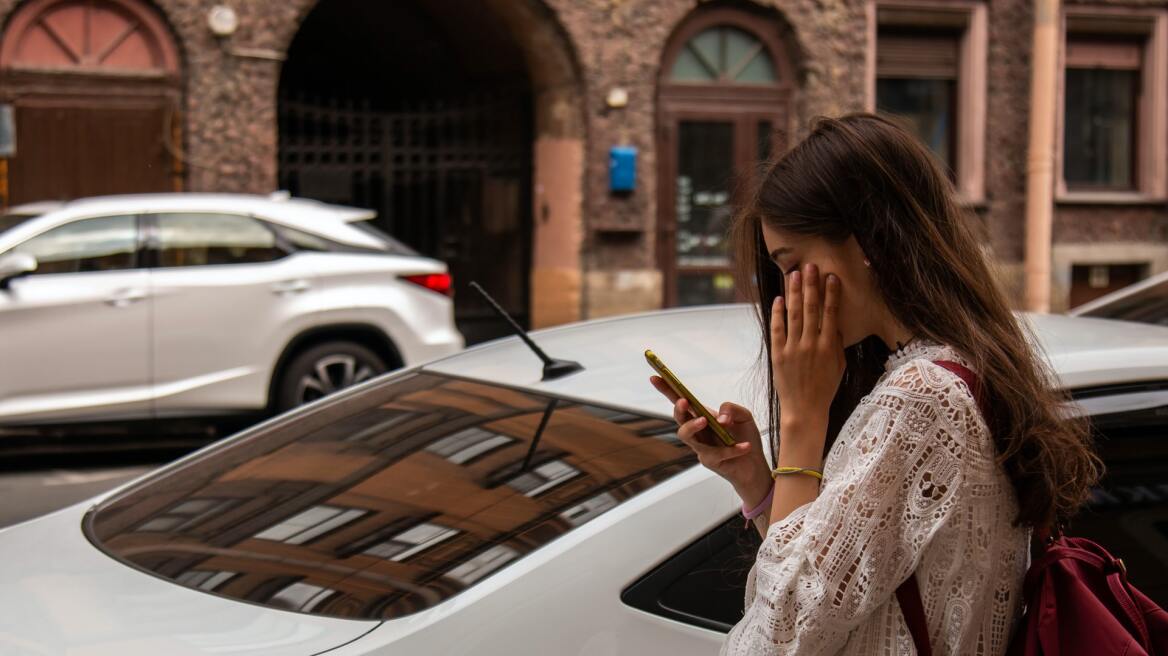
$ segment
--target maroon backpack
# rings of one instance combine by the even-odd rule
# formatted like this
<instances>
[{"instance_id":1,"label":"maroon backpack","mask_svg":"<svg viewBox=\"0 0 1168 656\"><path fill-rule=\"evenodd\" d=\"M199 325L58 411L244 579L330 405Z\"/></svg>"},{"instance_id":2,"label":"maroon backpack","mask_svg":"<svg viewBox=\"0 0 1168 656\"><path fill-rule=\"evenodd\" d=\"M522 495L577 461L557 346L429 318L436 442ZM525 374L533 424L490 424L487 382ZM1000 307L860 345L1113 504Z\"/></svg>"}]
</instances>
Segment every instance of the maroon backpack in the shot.
<instances>
[{"instance_id":1,"label":"maroon backpack","mask_svg":"<svg viewBox=\"0 0 1168 656\"><path fill-rule=\"evenodd\" d=\"M1168 655L1168 613L1128 582L1123 562L1092 541L1058 534L1052 539L1044 533L1035 544L1033 560L1025 576L1023 587L1025 611L1006 651L1009 656L1052 655ZM932 656L926 620L917 580L914 573L895 592L919 656ZM935 361L955 374L967 384L985 417L985 410L977 376L966 367L951 361Z\"/></svg>"}]
</instances>

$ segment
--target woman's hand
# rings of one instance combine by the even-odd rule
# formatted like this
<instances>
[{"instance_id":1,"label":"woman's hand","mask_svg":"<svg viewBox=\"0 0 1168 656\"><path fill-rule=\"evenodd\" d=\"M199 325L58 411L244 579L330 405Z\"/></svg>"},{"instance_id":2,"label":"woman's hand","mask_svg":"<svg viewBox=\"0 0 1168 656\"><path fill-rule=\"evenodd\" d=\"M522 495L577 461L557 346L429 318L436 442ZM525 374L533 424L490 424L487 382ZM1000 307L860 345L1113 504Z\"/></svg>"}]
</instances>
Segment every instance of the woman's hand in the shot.
<instances>
[{"instance_id":1,"label":"woman's hand","mask_svg":"<svg viewBox=\"0 0 1168 656\"><path fill-rule=\"evenodd\" d=\"M777 297L772 308L770 330L772 371L780 409L780 465L814 467L820 462L825 439L830 405L840 385L846 364L838 322L840 295L840 280L831 273L822 281L816 264L808 264L787 276L785 297Z\"/></svg>"},{"instance_id":2,"label":"woman's hand","mask_svg":"<svg viewBox=\"0 0 1168 656\"><path fill-rule=\"evenodd\" d=\"M678 437L695 452L701 464L728 481L748 506L754 507L769 493L772 483L769 467L763 454L760 432L750 411L743 406L728 402L723 403L717 412L711 412L737 443L733 446L725 446L709 428L705 419L692 412L687 400L678 396L660 376L651 376L650 381L654 387L674 404L673 417L679 426Z\"/></svg>"}]
</instances>

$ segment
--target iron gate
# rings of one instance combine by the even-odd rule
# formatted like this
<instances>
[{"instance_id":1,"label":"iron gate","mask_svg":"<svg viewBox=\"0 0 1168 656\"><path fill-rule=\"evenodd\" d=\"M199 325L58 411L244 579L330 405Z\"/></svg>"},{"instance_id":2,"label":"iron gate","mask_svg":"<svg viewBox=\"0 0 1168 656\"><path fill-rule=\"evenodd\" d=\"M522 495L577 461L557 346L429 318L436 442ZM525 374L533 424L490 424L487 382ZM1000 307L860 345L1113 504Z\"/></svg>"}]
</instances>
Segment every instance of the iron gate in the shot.
<instances>
[{"instance_id":1,"label":"iron gate","mask_svg":"<svg viewBox=\"0 0 1168 656\"><path fill-rule=\"evenodd\" d=\"M403 103L391 110L373 109L367 103L297 97L281 99L279 114L279 182L293 195L377 210L377 226L424 254L446 261L454 277L456 321L470 344L508 332L467 284L476 279L523 325L528 325L528 281L531 253L531 138L530 100L525 94L510 92Z\"/></svg>"}]
</instances>

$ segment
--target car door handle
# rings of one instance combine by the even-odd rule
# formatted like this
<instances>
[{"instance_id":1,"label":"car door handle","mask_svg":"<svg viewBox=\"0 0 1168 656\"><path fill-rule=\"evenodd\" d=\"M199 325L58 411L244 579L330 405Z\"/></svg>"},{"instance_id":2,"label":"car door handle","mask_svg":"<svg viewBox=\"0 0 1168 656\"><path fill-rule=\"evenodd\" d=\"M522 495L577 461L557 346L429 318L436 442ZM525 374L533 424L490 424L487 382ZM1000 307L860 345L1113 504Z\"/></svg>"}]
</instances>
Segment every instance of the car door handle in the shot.
<instances>
[{"instance_id":1,"label":"car door handle","mask_svg":"<svg viewBox=\"0 0 1168 656\"><path fill-rule=\"evenodd\" d=\"M146 294L145 290L138 288L127 288L116 291L105 299L106 304L116 308L122 308L133 304L145 298Z\"/></svg>"},{"instance_id":2,"label":"car door handle","mask_svg":"<svg viewBox=\"0 0 1168 656\"><path fill-rule=\"evenodd\" d=\"M279 295L295 294L303 292L307 290L312 286L309 281L302 279L294 279L296 280L283 281L272 284L272 292Z\"/></svg>"}]
</instances>

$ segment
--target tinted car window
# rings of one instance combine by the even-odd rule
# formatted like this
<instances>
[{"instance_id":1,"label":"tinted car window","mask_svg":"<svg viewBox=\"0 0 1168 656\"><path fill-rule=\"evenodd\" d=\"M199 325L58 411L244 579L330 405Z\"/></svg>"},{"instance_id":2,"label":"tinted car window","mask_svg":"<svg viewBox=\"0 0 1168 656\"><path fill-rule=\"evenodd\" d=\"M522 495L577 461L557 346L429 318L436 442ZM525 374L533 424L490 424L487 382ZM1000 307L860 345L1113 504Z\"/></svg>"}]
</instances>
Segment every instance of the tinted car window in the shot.
<instances>
[{"instance_id":1,"label":"tinted car window","mask_svg":"<svg viewBox=\"0 0 1168 656\"><path fill-rule=\"evenodd\" d=\"M413 256L418 255L418 252L388 234L377 227L370 221L354 221L349 225L368 234L376 238L384 244L386 252L398 255L408 255Z\"/></svg>"},{"instance_id":2,"label":"tinted car window","mask_svg":"<svg viewBox=\"0 0 1168 656\"><path fill-rule=\"evenodd\" d=\"M37 274L74 273L131 269L136 266L137 237L136 217L130 216L108 216L80 220L59 226L28 240L12 249L12 252L29 253L37 259Z\"/></svg>"},{"instance_id":3,"label":"tinted car window","mask_svg":"<svg viewBox=\"0 0 1168 656\"><path fill-rule=\"evenodd\" d=\"M1097 541L1115 556L1124 560L1132 583L1160 605L1168 608L1168 405L1096 418L1097 446L1107 468L1101 486L1094 491L1087 507L1069 528L1068 533Z\"/></svg>"},{"instance_id":4,"label":"tinted car window","mask_svg":"<svg viewBox=\"0 0 1168 656\"><path fill-rule=\"evenodd\" d=\"M1068 529L1068 534L1094 540L1125 561L1131 582L1160 605L1168 607L1168 406L1160 405L1133 411L1114 412L1092 418L1098 447L1108 472L1094 492L1090 502ZM700 627L726 632L743 617L746 579L761 540L754 528L745 529L740 515L734 515L718 528L681 550L622 592L623 602L661 616ZM1141 391L1139 399L1131 394L1093 398L1092 408L1149 406L1139 400L1154 392Z\"/></svg>"},{"instance_id":5,"label":"tinted car window","mask_svg":"<svg viewBox=\"0 0 1168 656\"><path fill-rule=\"evenodd\" d=\"M101 505L87 517L87 530L96 545L123 562L185 586L241 600L308 613L360 619L396 618L433 606L517 562L541 546L615 508L625 500L694 465L693 453L677 440L671 421L571 402L499 386L415 372L295 415L286 423L215 450Z\"/></svg>"},{"instance_id":6,"label":"tinted car window","mask_svg":"<svg viewBox=\"0 0 1168 656\"><path fill-rule=\"evenodd\" d=\"M247 216L211 213L174 213L156 215L156 239L159 267L173 267L266 262L280 258L286 254L277 244L275 234L259 221Z\"/></svg>"}]
</instances>

